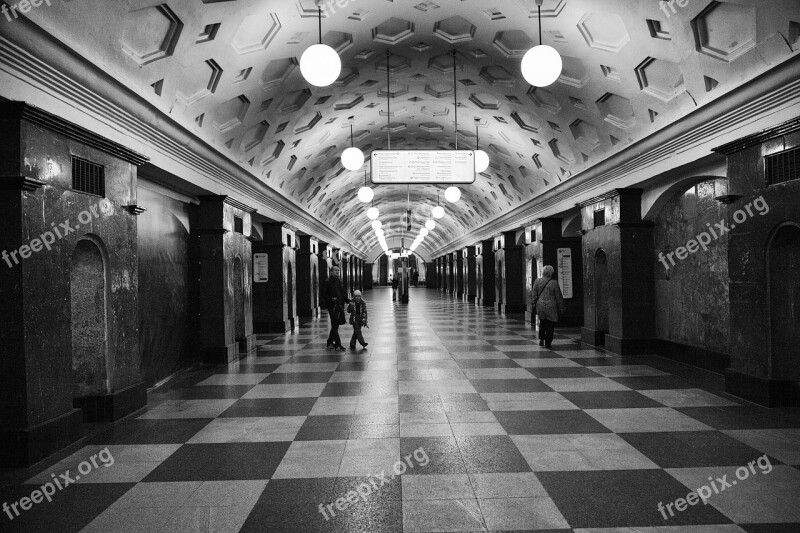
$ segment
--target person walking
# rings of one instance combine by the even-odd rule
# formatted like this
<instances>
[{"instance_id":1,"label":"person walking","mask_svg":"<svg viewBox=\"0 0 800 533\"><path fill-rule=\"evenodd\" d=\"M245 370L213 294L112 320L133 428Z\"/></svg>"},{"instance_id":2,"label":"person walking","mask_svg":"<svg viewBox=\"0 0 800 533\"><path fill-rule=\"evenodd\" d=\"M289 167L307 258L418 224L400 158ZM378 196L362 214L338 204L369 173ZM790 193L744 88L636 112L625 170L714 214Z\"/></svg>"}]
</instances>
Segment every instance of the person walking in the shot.
<instances>
[{"instance_id":1,"label":"person walking","mask_svg":"<svg viewBox=\"0 0 800 533\"><path fill-rule=\"evenodd\" d=\"M327 347L337 350L344 350L338 331L338 326L345 323L344 310L344 305L349 303L340 276L340 268L337 266L333 266L325 285L324 296L324 304L329 313L331 324L331 329L327 341Z\"/></svg>"},{"instance_id":2,"label":"person walking","mask_svg":"<svg viewBox=\"0 0 800 533\"><path fill-rule=\"evenodd\" d=\"M399 282L397 278L391 278L390 280L392 288L392 300L396 302L397 293Z\"/></svg>"},{"instance_id":3,"label":"person walking","mask_svg":"<svg viewBox=\"0 0 800 533\"><path fill-rule=\"evenodd\" d=\"M353 327L353 334L350 341L350 348L355 349L357 340L362 347L366 348L368 344L364 339L361 330L362 327L368 327L368 319L367 306L365 302L362 298L362 294L360 290L356 290L353 294L354 301L348 305L348 311L350 314L349 322Z\"/></svg>"},{"instance_id":4,"label":"person walking","mask_svg":"<svg viewBox=\"0 0 800 533\"><path fill-rule=\"evenodd\" d=\"M532 293L533 308L540 321L539 330L539 345L550 348L553 340L554 328L560 314L564 314L566 309L561 291L557 281L553 278L554 270L552 266L546 265L543 269L542 276L534 281Z\"/></svg>"}]
</instances>

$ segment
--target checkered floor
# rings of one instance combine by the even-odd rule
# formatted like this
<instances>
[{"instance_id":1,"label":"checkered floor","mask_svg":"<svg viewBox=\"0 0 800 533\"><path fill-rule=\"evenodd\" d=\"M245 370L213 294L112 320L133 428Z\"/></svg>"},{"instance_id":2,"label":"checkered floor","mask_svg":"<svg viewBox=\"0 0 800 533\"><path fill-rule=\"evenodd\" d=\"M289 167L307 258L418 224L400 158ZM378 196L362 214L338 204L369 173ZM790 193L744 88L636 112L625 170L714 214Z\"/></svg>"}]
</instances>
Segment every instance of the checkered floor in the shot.
<instances>
[{"instance_id":1,"label":"checkered floor","mask_svg":"<svg viewBox=\"0 0 800 533\"><path fill-rule=\"evenodd\" d=\"M411 305L392 304L388 289L367 291L372 328L364 331L369 348L335 352L326 349L327 317L303 326L296 334L262 337L257 355L234 365L193 372L151 396L147 412L117 424L84 448L18 486L0 492L4 502L17 501L42 484L107 447L115 464L94 468L75 483L12 520L0 513L1 531L170 532L355 532L524 531L748 533L800 532L800 421L787 416L712 394L697 384L643 363L643 359L615 357L580 345L577 330L559 332L551 350L540 347L530 326L423 289L411 290ZM695 505L676 506L676 500L724 475L730 485ZM365 493L364 499L346 499L358 487ZM349 341L350 326L342 326L343 343ZM393 475L404 457L406 473Z\"/></svg>"}]
</instances>

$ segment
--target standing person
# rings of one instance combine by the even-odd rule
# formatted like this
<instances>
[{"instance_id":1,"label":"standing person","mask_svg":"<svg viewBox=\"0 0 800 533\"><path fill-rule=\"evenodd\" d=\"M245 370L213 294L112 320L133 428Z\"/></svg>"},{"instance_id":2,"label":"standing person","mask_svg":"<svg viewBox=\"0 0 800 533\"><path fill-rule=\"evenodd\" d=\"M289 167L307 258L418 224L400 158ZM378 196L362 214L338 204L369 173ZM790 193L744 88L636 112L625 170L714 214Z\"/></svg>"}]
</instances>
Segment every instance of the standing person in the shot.
<instances>
[{"instance_id":1,"label":"standing person","mask_svg":"<svg viewBox=\"0 0 800 533\"><path fill-rule=\"evenodd\" d=\"M399 283L397 278L391 278L390 280L392 288L392 300L396 302L397 291Z\"/></svg>"},{"instance_id":2,"label":"standing person","mask_svg":"<svg viewBox=\"0 0 800 533\"><path fill-rule=\"evenodd\" d=\"M344 312L345 304L349 303L340 278L340 268L337 266L333 266L325 286L324 297L324 302L325 306L328 310L331 322L331 329L327 342L327 347L337 350L344 350L338 331L338 326L345 323Z\"/></svg>"},{"instance_id":3,"label":"standing person","mask_svg":"<svg viewBox=\"0 0 800 533\"><path fill-rule=\"evenodd\" d=\"M553 279L554 270L552 266L548 265L543 268L542 276L534 282L532 294L533 305L540 320L539 333L539 345L550 348L552 343L555 325L558 320L558 315L565 313L565 306L560 288L558 284L557 280Z\"/></svg>"},{"instance_id":4,"label":"standing person","mask_svg":"<svg viewBox=\"0 0 800 533\"><path fill-rule=\"evenodd\" d=\"M366 348L368 344L364 339L361 330L362 327L368 327L368 316L366 303L362 298L361 290L357 290L353 292L354 301L349 304L348 309L350 316L349 322L353 327L353 334L350 341L350 348L354 350L356 341L360 343L362 347Z\"/></svg>"}]
</instances>

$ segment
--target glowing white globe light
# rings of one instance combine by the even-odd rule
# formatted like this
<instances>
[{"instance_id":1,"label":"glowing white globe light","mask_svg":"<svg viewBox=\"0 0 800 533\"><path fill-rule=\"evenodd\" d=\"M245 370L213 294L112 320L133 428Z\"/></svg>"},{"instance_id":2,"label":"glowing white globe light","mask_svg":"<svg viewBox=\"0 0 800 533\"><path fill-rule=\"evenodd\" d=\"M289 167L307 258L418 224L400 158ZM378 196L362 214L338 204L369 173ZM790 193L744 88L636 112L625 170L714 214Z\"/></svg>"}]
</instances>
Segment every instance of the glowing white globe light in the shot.
<instances>
[{"instance_id":1,"label":"glowing white globe light","mask_svg":"<svg viewBox=\"0 0 800 533\"><path fill-rule=\"evenodd\" d=\"M556 81L561 74L563 65L561 57L555 49L547 45L539 45L530 49L524 56L521 63L521 69L523 76L528 83L536 87L545 87L550 85Z\"/></svg>"},{"instance_id":2,"label":"glowing white globe light","mask_svg":"<svg viewBox=\"0 0 800 533\"><path fill-rule=\"evenodd\" d=\"M359 148L353 147L348 148L342 153L341 158L342 163L345 168L352 171L359 170L363 166L364 160L364 154Z\"/></svg>"},{"instance_id":3,"label":"glowing white globe light","mask_svg":"<svg viewBox=\"0 0 800 533\"><path fill-rule=\"evenodd\" d=\"M380 241L383 241L384 231L382 228L378 228L374 230Z\"/></svg>"},{"instance_id":4,"label":"glowing white globe light","mask_svg":"<svg viewBox=\"0 0 800 533\"><path fill-rule=\"evenodd\" d=\"M432 213L433 217L437 219L440 219L444 217L445 213L444 208L440 206L437 205L437 206L433 208Z\"/></svg>"},{"instance_id":5,"label":"glowing white globe light","mask_svg":"<svg viewBox=\"0 0 800 533\"><path fill-rule=\"evenodd\" d=\"M301 72L306 81L312 85L319 87L327 87L337 80L341 72L341 59L333 48L323 44L315 44L306 49L301 57L300 64Z\"/></svg>"},{"instance_id":6,"label":"glowing white globe light","mask_svg":"<svg viewBox=\"0 0 800 533\"><path fill-rule=\"evenodd\" d=\"M368 187L361 187L358 192L358 199L363 203L368 203L372 201L374 197L374 193L372 189Z\"/></svg>"},{"instance_id":7,"label":"glowing white globe light","mask_svg":"<svg viewBox=\"0 0 800 533\"><path fill-rule=\"evenodd\" d=\"M379 220L374 220L372 223L372 228L375 230L381 229L382 227L382 222Z\"/></svg>"},{"instance_id":8,"label":"glowing white globe light","mask_svg":"<svg viewBox=\"0 0 800 533\"><path fill-rule=\"evenodd\" d=\"M449 202L453 203L458 202L461 196L461 192L459 188L454 186L451 186L446 189L445 194L445 199Z\"/></svg>"},{"instance_id":9,"label":"glowing white globe light","mask_svg":"<svg viewBox=\"0 0 800 533\"><path fill-rule=\"evenodd\" d=\"M429 234L429 230L426 228L421 228L420 233L423 237L428 235Z\"/></svg>"},{"instance_id":10,"label":"glowing white globe light","mask_svg":"<svg viewBox=\"0 0 800 533\"><path fill-rule=\"evenodd\" d=\"M427 220L429 221L426 221L425 226L428 230L433 230L436 228L436 224L435 221L431 220Z\"/></svg>"},{"instance_id":11,"label":"glowing white globe light","mask_svg":"<svg viewBox=\"0 0 800 533\"><path fill-rule=\"evenodd\" d=\"M489 166L490 161L487 153L482 150L475 150L475 169L477 173L485 172Z\"/></svg>"},{"instance_id":12,"label":"glowing white globe light","mask_svg":"<svg viewBox=\"0 0 800 533\"><path fill-rule=\"evenodd\" d=\"M370 207L367 211L367 215L370 220L376 220L379 216L379 210L375 207Z\"/></svg>"}]
</instances>

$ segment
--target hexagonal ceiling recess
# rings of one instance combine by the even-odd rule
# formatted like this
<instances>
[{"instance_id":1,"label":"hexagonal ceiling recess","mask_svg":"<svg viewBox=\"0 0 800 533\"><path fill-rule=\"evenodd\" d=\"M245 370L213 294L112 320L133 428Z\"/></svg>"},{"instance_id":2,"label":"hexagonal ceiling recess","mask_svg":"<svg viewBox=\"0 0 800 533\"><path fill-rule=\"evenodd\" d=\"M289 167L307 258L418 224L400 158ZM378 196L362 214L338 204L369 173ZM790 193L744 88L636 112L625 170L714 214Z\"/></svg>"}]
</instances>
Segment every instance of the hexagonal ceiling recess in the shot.
<instances>
[{"instance_id":1,"label":"hexagonal ceiling recess","mask_svg":"<svg viewBox=\"0 0 800 533\"><path fill-rule=\"evenodd\" d=\"M356 193L365 174L343 170L338 156L349 144L350 123L354 126L356 145L368 153L387 146L387 122L394 149L454 149L453 49L457 51L456 64L460 148L475 148L475 125L479 126L481 146L490 155L491 167L473 185L462 187L462 201L445 205L447 213L419 250L424 253L442 248L452 240L487 223L731 89L800 47L800 3L795 0L690 0L685 6L638 0L543 0L543 40L561 52L565 67L559 81L545 89L533 89L522 79L519 65L523 53L539 40L534 0L339 0L323 2L323 40L339 52L344 67L337 83L324 89L308 85L301 75L297 62L305 49L317 41L317 6L313 0L82 0L35 11L34 21L147 99L169 117L183 125L310 214L322 220L367 254L378 245ZM378 186L375 199L389 237L399 234L409 191L415 236L435 205L437 186ZM387 95L393 100L387 117Z\"/></svg>"}]
</instances>

